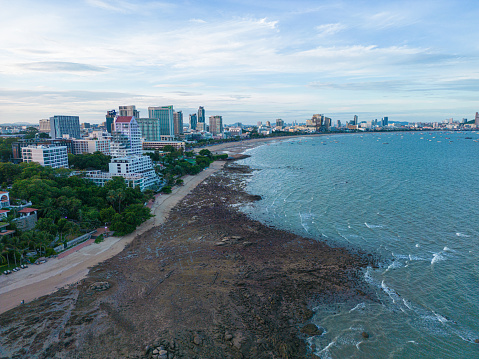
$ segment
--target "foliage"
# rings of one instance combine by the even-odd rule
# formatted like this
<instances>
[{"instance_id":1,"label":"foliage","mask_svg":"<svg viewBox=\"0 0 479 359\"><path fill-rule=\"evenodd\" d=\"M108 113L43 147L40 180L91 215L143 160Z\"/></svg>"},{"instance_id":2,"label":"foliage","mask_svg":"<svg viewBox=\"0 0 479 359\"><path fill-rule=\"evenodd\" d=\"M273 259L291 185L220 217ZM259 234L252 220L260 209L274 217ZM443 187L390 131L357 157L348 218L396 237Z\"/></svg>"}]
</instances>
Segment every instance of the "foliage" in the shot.
<instances>
[{"instance_id":1,"label":"foliage","mask_svg":"<svg viewBox=\"0 0 479 359\"><path fill-rule=\"evenodd\" d=\"M0 161L5 162L9 161L13 158L12 143L17 142L19 138L0 138ZM5 181L0 181L1 182L3 183Z\"/></svg>"},{"instance_id":2,"label":"foliage","mask_svg":"<svg viewBox=\"0 0 479 359\"><path fill-rule=\"evenodd\" d=\"M171 186L165 186L162 188L162 192L166 194L170 194L172 191Z\"/></svg>"},{"instance_id":3,"label":"foliage","mask_svg":"<svg viewBox=\"0 0 479 359\"><path fill-rule=\"evenodd\" d=\"M69 176L70 170L43 167L35 163L22 163L18 165L7 163L0 163L0 181L12 186L10 193L11 201L15 201L15 198L33 202L32 207L39 209L39 220L33 230L23 232L17 231L14 237L0 239L0 261L10 265L27 260L26 254L32 251L36 253L35 257L53 254L53 248L59 244L85 233L119 217L125 225L117 223L116 227L120 227L120 235L136 228L136 226L149 217L149 209L142 205L151 197L152 192L143 193L137 188L129 188L122 177L115 177L103 187L99 187L90 181L76 176ZM132 213L138 210L138 215ZM13 224L8 227L13 229ZM140 211L139 208L147 208Z\"/></svg>"},{"instance_id":4,"label":"foliage","mask_svg":"<svg viewBox=\"0 0 479 359\"><path fill-rule=\"evenodd\" d=\"M142 223L146 220L152 217L151 213L149 208L144 206L140 204L132 204L125 209L121 214L115 214L112 220L110 228L112 230L118 235L125 235L130 233L134 231L138 225Z\"/></svg>"},{"instance_id":5,"label":"foliage","mask_svg":"<svg viewBox=\"0 0 479 359\"><path fill-rule=\"evenodd\" d=\"M71 154L68 154L68 161L70 167L78 170L97 170L108 171L110 160L111 162L111 156L108 156L96 150L93 154L87 153L75 155Z\"/></svg>"},{"instance_id":6,"label":"foliage","mask_svg":"<svg viewBox=\"0 0 479 359\"><path fill-rule=\"evenodd\" d=\"M104 241L104 238L102 234L100 235L95 239L94 243L97 244L98 244Z\"/></svg>"}]
</instances>

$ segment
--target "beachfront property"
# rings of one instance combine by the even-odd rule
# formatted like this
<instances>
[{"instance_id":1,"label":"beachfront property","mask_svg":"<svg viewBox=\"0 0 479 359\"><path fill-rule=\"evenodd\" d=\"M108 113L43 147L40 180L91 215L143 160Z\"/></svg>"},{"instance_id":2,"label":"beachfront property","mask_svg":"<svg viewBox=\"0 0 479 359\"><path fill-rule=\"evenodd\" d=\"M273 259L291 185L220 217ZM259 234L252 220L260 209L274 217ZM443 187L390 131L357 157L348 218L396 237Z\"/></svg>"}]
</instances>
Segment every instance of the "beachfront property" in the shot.
<instances>
[{"instance_id":1,"label":"beachfront property","mask_svg":"<svg viewBox=\"0 0 479 359\"><path fill-rule=\"evenodd\" d=\"M92 181L99 186L103 186L114 177L119 176L124 178L128 186L133 187L139 187L142 191L147 188L158 186L160 183L160 179L154 170L152 161L149 156L142 156L142 149L140 128L134 116L117 116L112 127L112 140L110 146L110 153L113 158L110 163L108 172L103 172L98 170L74 173L77 174L82 173L88 179ZM128 109L122 111L137 111L131 107Z\"/></svg>"},{"instance_id":2,"label":"beachfront property","mask_svg":"<svg viewBox=\"0 0 479 359\"><path fill-rule=\"evenodd\" d=\"M29 163L32 162L36 162L43 166L47 167L58 168L68 168L68 155L66 146L33 145L29 145L22 148L22 156L23 162Z\"/></svg>"}]
</instances>

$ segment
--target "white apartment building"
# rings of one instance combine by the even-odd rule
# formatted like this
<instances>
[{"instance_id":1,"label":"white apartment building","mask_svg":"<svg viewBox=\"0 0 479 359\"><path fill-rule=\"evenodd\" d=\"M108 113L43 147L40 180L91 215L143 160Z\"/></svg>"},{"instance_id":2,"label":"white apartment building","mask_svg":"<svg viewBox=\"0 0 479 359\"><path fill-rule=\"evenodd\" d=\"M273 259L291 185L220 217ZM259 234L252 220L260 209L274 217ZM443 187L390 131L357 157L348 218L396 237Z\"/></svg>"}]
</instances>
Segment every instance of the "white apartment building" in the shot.
<instances>
[{"instance_id":1,"label":"white apartment building","mask_svg":"<svg viewBox=\"0 0 479 359\"><path fill-rule=\"evenodd\" d=\"M113 158L109 166L109 173L98 171L89 171L85 173L86 177L91 180L96 184L103 187L107 181L111 180L114 176L119 176L124 178L129 187L139 187L142 192L145 189L158 185L160 181L153 168L151 158L147 156L129 156L123 157Z\"/></svg>"},{"instance_id":2,"label":"white apartment building","mask_svg":"<svg viewBox=\"0 0 479 359\"><path fill-rule=\"evenodd\" d=\"M33 145L30 145L22 148L22 156L23 162L36 162L42 165L54 168L58 168L63 167L68 168L68 161L67 146L55 146L41 145L37 146Z\"/></svg>"},{"instance_id":3,"label":"white apartment building","mask_svg":"<svg viewBox=\"0 0 479 359\"><path fill-rule=\"evenodd\" d=\"M115 120L114 125L114 129L112 132L112 142L110 146L110 152L113 157L120 157L140 155L142 150L141 143L141 133L137 122L134 116L118 116Z\"/></svg>"},{"instance_id":4,"label":"white apartment building","mask_svg":"<svg viewBox=\"0 0 479 359\"><path fill-rule=\"evenodd\" d=\"M93 153L99 151L106 155L110 155L110 147L111 141L106 139L99 139L95 140L92 139L88 140L73 140L73 153L76 154L89 153Z\"/></svg>"}]
</instances>

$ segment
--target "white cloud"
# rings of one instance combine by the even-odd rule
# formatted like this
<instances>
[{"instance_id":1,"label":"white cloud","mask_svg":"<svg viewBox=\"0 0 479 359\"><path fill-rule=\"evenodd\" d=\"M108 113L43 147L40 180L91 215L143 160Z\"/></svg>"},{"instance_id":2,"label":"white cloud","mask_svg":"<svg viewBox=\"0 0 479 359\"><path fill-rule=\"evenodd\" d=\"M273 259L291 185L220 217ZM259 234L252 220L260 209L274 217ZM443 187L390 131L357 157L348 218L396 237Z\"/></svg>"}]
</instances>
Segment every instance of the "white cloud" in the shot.
<instances>
[{"instance_id":1,"label":"white cloud","mask_svg":"<svg viewBox=\"0 0 479 359\"><path fill-rule=\"evenodd\" d=\"M346 26L340 23L333 23L329 24L325 24L317 26L316 29L319 33L320 36L328 36L333 35L347 28L346 27Z\"/></svg>"}]
</instances>

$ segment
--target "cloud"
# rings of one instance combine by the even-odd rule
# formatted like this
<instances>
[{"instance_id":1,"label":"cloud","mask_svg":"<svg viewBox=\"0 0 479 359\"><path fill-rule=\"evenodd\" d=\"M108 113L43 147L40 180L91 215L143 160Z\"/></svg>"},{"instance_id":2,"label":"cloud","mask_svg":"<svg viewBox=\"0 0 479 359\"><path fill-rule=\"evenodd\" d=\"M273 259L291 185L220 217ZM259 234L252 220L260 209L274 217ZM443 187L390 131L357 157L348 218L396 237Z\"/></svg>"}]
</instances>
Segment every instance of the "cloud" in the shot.
<instances>
[{"instance_id":1,"label":"cloud","mask_svg":"<svg viewBox=\"0 0 479 359\"><path fill-rule=\"evenodd\" d=\"M346 26L340 23L330 23L332 24L327 24L321 25L316 27L316 30L318 30L319 34L317 35L322 36L326 36L333 35L345 29L347 27Z\"/></svg>"},{"instance_id":2,"label":"cloud","mask_svg":"<svg viewBox=\"0 0 479 359\"><path fill-rule=\"evenodd\" d=\"M68 62L60 62L51 61L47 62L38 62L18 64L21 68L33 71L48 72L103 72L107 70L102 67L87 64Z\"/></svg>"}]
</instances>

